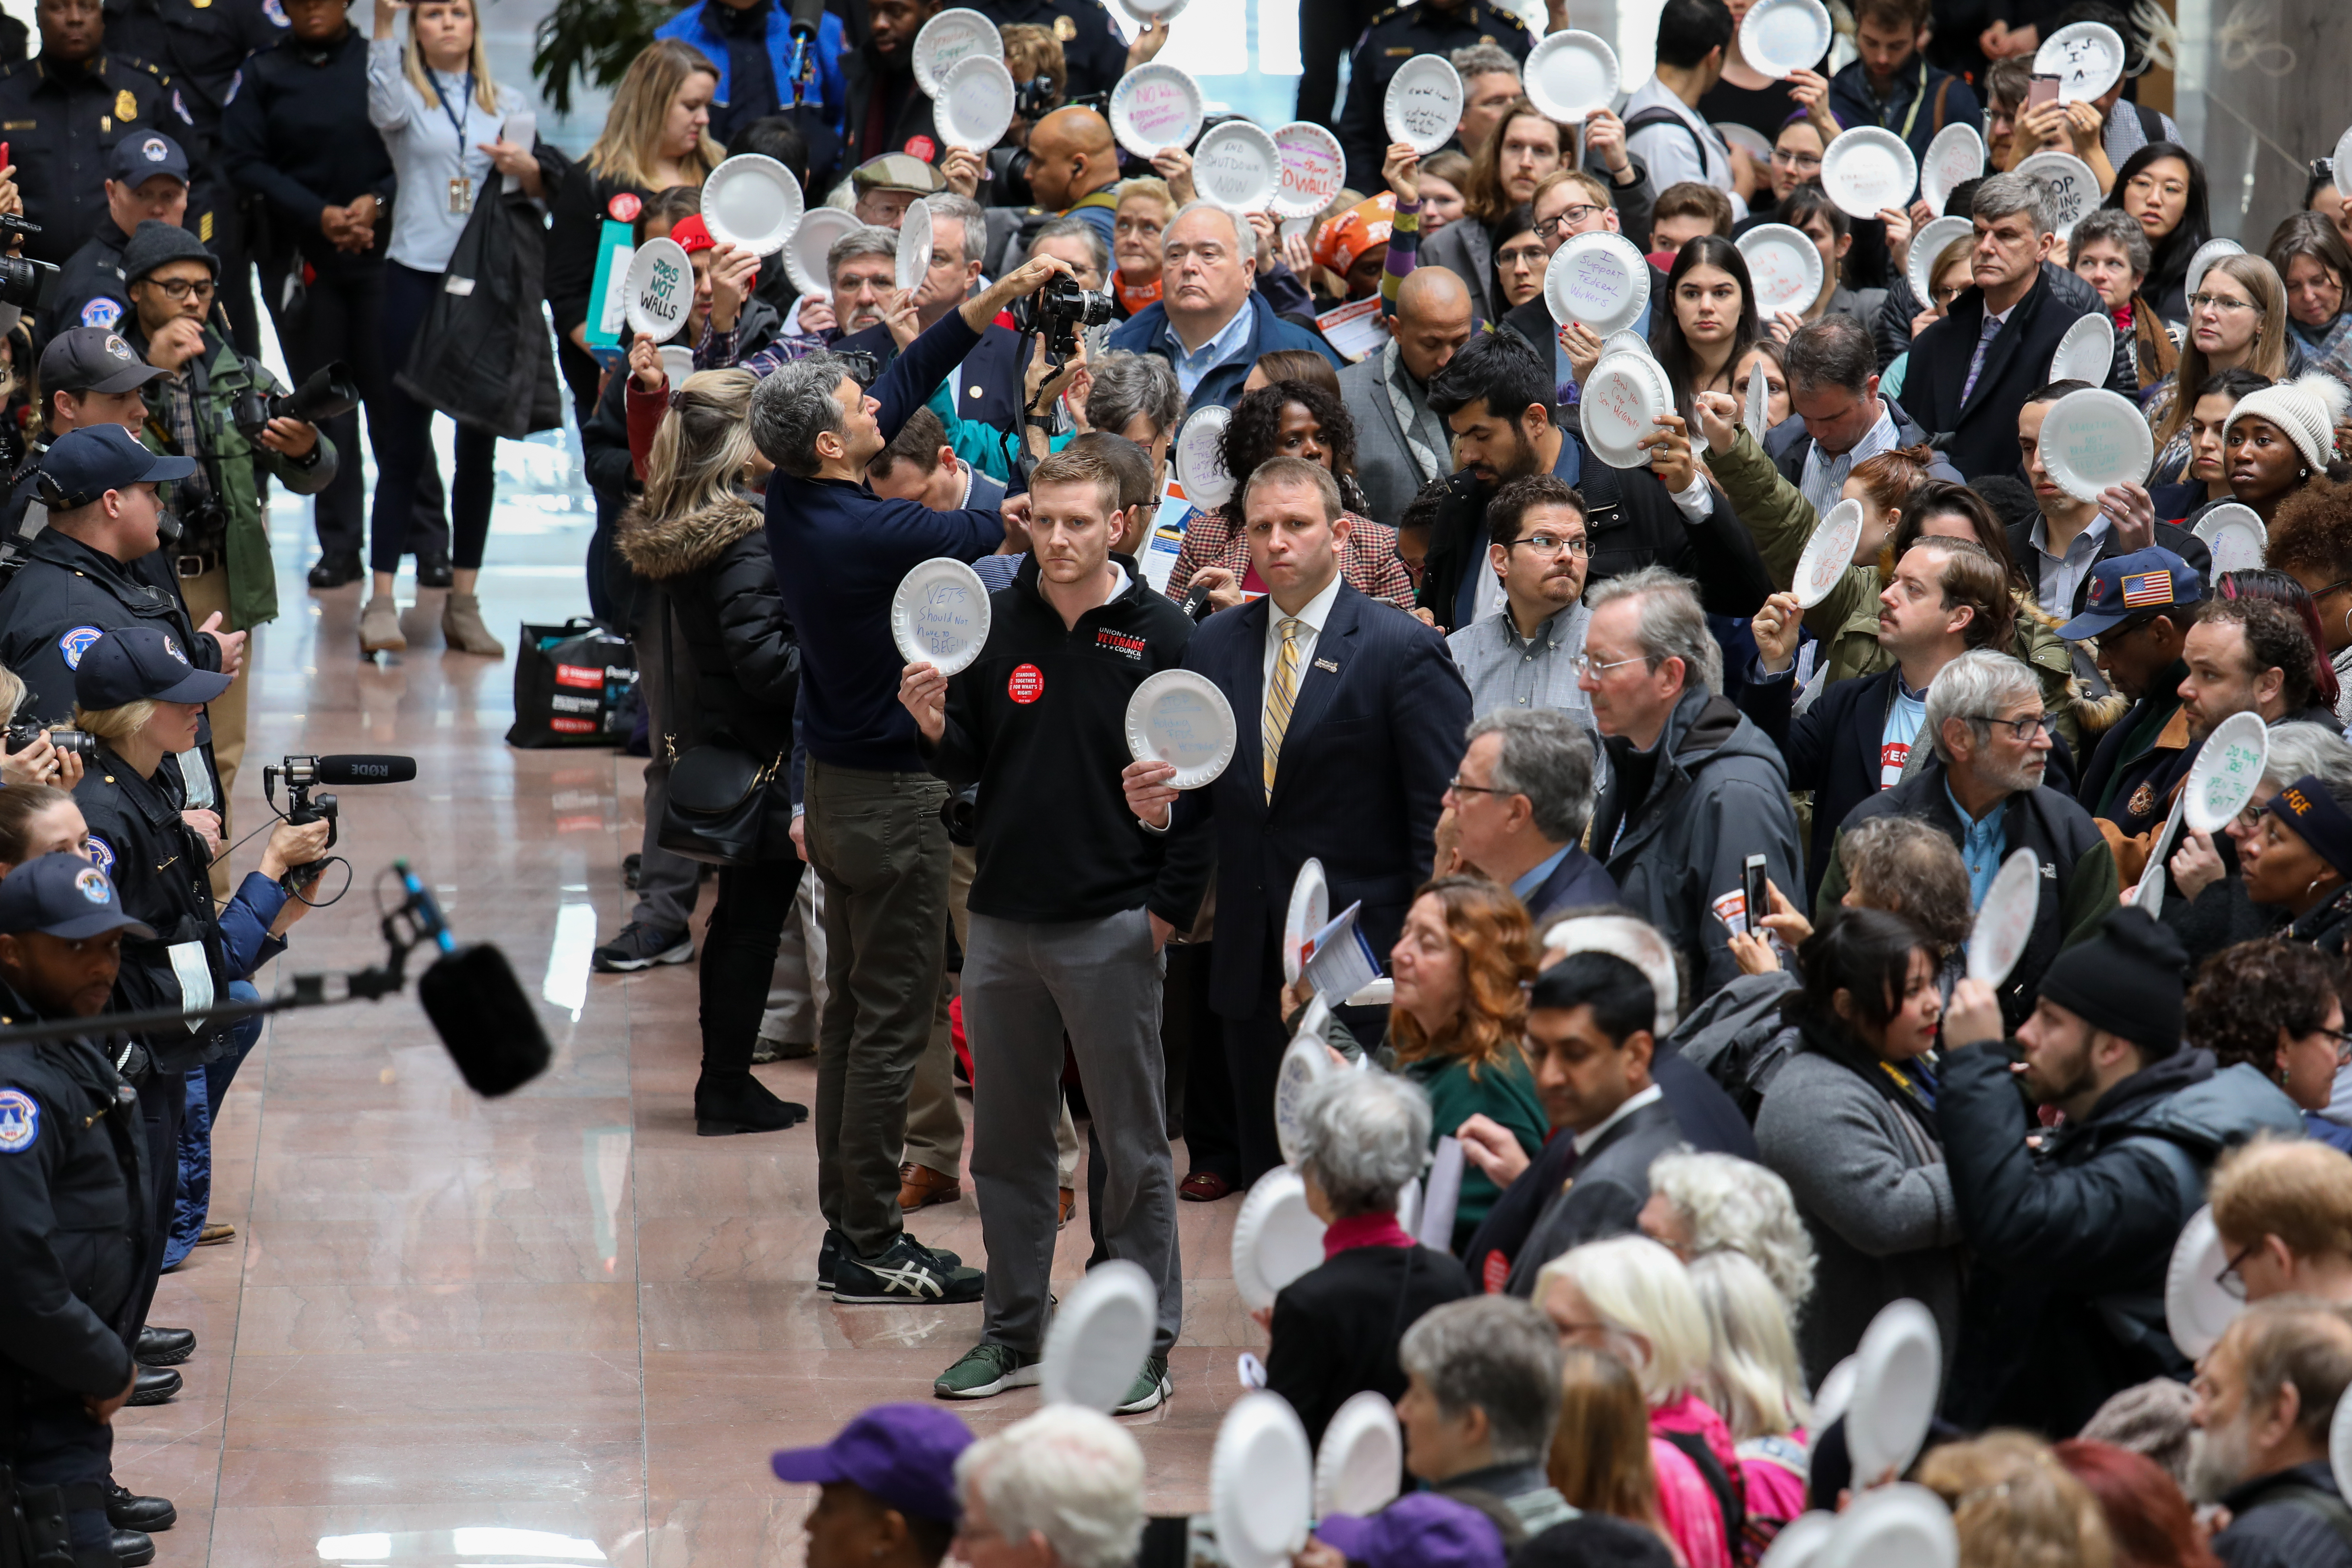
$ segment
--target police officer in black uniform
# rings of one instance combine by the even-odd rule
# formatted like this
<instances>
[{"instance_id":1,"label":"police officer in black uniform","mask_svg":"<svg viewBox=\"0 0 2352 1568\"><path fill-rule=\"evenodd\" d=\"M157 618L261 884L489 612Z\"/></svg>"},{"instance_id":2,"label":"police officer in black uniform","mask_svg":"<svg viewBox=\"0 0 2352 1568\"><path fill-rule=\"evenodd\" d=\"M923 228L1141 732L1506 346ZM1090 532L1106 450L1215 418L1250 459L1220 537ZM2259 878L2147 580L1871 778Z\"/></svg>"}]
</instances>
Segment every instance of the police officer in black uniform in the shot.
<instances>
[{"instance_id":1,"label":"police officer in black uniform","mask_svg":"<svg viewBox=\"0 0 2352 1568\"><path fill-rule=\"evenodd\" d=\"M1101 0L987 0L975 7L1000 26L1024 24L1040 26L1051 30L1062 46L1066 68L1066 100L1109 91L1127 69L1129 45Z\"/></svg>"},{"instance_id":2,"label":"police officer in black uniform","mask_svg":"<svg viewBox=\"0 0 2352 1568\"><path fill-rule=\"evenodd\" d=\"M48 446L68 432L91 423L113 423L131 431L142 426L148 414L142 389L166 373L144 363L121 334L107 329L70 327L50 340L40 354L37 384L40 396L34 446L10 478L5 514L0 525L0 589L22 563L24 546L47 526L47 508L39 495L39 468ZM159 586L173 587L167 562L159 557L144 564L143 574Z\"/></svg>"},{"instance_id":3,"label":"police officer in black uniform","mask_svg":"<svg viewBox=\"0 0 2352 1568\"><path fill-rule=\"evenodd\" d=\"M249 213L226 176L220 133L222 111L240 89L240 70L251 54L275 45L288 31L282 5L268 0L105 0L105 36L108 48L153 64L172 81L173 108L186 116L194 132L188 151L195 172L185 224L222 261L220 301L230 315L232 339L248 358L259 354L257 326L250 280Z\"/></svg>"},{"instance_id":4,"label":"police officer in black uniform","mask_svg":"<svg viewBox=\"0 0 2352 1568\"><path fill-rule=\"evenodd\" d=\"M118 1072L113 1057L84 1037L35 1044L0 1044L0 1209L12 1222L0 1229L0 1448L38 1541L67 1547L77 1568L151 1562L154 1547L144 1532L115 1530L106 1512L113 1416L132 1392L130 1311L155 1257L149 1163L136 1089ZM80 856L57 852L15 868L0 883L0 1025L96 1016L104 1010L117 980L124 935L152 938L152 930L129 917L106 875Z\"/></svg>"},{"instance_id":5,"label":"police officer in black uniform","mask_svg":"<svg viewBox=\"0 0 2352 1568\"><path fill-rule=\"evenodd\" d=\"M43 231L26 239L26 254L59 267L95 232L108 211L103 184L109 155L121 136L157 129L182 131L191 121L173 102L173 82L158 68L124 54L105 51L103 15L98 0L39 0L37 15L43 48L33 60L0 70L0 139L7 142L27 216Z\"/></svg>"},{"instance_id":6,"label":"police officer in black uniform","mask_svg":"<svg viewBox=\"0 0 2352 1568\"><path fill-rule=\"evenodd\" d=\"M181 226L189 203L190 165L177 142L158 132L120 138L109 157L106 182L107 213L94 234L73 254L54 283L36 331L42 344L71 326L116 329L129 310L128 292L121 266L123 247L142 221L152 220Z\"/></svg>"},{"instance_id":7,"label":"police officer in black uniform","mask_svg":"<svg viewBox=\"0 0 2352 1568\"><path fill-rule=\"evenodd\" d=\"M1413 5L1388 8L1374 17L1353 49L1344 107L1335 129L1348 161L1348 184L1361 191L1384 189L1381 170L1390 139L1384 124L1384 100L1390 80L1403 62L1419 54L1448 55L1454 49L1483 43L1497 45L1523 62L1536 42L1518 17L1484 0L1419 0Z\"/></svg>"}]
</instances>

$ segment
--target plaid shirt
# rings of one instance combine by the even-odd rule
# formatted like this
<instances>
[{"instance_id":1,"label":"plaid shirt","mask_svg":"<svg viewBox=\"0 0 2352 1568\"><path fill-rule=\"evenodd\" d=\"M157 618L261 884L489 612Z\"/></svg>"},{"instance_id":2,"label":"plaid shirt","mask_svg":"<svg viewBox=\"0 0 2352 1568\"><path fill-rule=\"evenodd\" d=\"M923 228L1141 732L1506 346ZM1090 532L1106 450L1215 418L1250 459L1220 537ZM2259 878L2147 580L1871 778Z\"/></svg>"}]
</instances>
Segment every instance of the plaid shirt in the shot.
<instances>
[{"instance_id":1,"label":"plaid shirt","mask_svg":"<svg viewBox=\"0 0 2352 1568\"><path fill-rule=\"evenodd\" d=\"M742 368L762 379L786 363L826 350L844 334L835 331L793 334L779 337L756 353L740 361L740 328L722 333L715 331L706 322L701 337L694 350L696 371Z\"/></svg>"},{"instance_id":2,"label":"plaid shirt","mask_svg":"<svg viewBox=\"0 0 2352 1568\"><path fill-rule=\"evenodd\" d=\"M1410 612L1415 605L1415 586L1397 551L1397 530L1348 511L1351 527L1341 551L1341 573L1346 581L1362 594ZM1181 603L1195 574L1204 567L1220 567L1231 572L1237 585L1250 570L1245 535L1238 520L1221 509L1211 512L1195 511L1189 523L1165 592L1170 598Z\"/></svg>"}]
</instances>

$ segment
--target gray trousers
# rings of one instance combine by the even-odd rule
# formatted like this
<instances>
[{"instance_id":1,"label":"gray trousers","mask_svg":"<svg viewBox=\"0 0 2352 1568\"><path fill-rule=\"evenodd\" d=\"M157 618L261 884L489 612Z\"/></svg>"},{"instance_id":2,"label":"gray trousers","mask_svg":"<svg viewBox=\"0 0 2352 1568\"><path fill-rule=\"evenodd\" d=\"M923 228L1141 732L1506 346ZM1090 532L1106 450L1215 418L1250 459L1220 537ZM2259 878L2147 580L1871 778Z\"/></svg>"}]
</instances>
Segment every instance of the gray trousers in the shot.
<instances>
[{"instance_id":1,"label":"gray trousers","mask_svg":"<svg viewBox=\"0 0 2352 1568\"><path fill-rule=\"evenodd\" d=\"M823 880L826 1002L820 1023L814 1122L820 1212L859 1258L874 1258L889 1247L903 1228L898 1198L910 1081L929 1037L931 1017L943 971L950 842L940 815L948 789L935 775L845 770L811 757L806 768L804 835L812 868Z\"/></svg>"},{"instance_id":2,"label":"gray trousers","mask_svg":"<svg viewBox=\"0 0 2352 1568\"><path fill-rule=\"evenodd\" d=\"M1051 924L1006 921L973 912L963 975L965 1018L974 1058L974 1118L971 1162L988 1259L983 1340L1032 1354L1042 1349L1056 1228L1056 1113L1065 1031L1081 1075L1104 1170L1096 1217L1104 1252L1140 1265L1159 1287L1159 1316L1153 1353L1165 1355L1181 1331L1183 1290L1176 1224L1175 1180L1166 1126L1159 1032L1163 961L1154 949L1148 914L1139 908L1098 921Z\"/></svg>"},{"instance_id":3,"label":"gray trousers","mask_svg":"<svg viewBox=\"0 0 2352 1568\"><path fill-rule=\"evenodd\" d=\"M822 898L819 877L802 878L793 911L783 928L759 1037L777 1044L813 1046L817 1039L818 1021L824 1005L825 946L822 925Z\"/></svg>"}]
</instances>

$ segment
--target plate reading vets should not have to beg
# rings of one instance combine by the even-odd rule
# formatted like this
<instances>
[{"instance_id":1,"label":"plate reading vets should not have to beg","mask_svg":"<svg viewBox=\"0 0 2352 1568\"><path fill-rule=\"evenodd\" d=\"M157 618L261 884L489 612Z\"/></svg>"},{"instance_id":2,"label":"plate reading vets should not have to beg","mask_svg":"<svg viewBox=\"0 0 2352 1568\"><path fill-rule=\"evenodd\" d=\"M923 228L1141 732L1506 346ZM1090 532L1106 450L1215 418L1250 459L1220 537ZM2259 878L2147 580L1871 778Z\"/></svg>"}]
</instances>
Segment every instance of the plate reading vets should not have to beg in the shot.
<instances>
[{"instance_id":1,"label":"plate reading vets should not have to beg","mask_svg":"<svg viewBox=\"0 0 2352 1568\"><path fill-rule=\"evenodd\" d=\"M1233 712L1223 692L1211 680L1192 671L1172 668L1155 672L1137 687L1127 709L1126 730L1131 754L1136 759L1172 762L1178 770L1168 784L1180 790L1202 787L1216 780L1232 759L1237 733Z\"/></svg>"},{"instance_id":2,"label":"plate reading vets should not have to beg","mask_svg":"<svg viewBox=\"0 0 2352 1568\"><path fill-rule=\"evenodd\" d=\"M1173 464L1177 479L1188 502L1206 512L1221 507L1230 499L1236 486L1223 466L1221 448L1223 435L1232 417L1231 410L1212 403L1188 416L1180 427L1173 452Z\"/></svg>"},{"instance_id":3,"label":"plate reading vets should not have to beg","mask_svg":"<svg viewBox=\"0 0 2352 1568\"><path fill-rule=\"evenodd\" d=\"M971 666L985 643L992 620L986 586L967 563L943 556L920 563L908 574L894 595L890 612L893 643L908 663L928 661L943 675L952 675Z\"/></svg>"}]
</instances>

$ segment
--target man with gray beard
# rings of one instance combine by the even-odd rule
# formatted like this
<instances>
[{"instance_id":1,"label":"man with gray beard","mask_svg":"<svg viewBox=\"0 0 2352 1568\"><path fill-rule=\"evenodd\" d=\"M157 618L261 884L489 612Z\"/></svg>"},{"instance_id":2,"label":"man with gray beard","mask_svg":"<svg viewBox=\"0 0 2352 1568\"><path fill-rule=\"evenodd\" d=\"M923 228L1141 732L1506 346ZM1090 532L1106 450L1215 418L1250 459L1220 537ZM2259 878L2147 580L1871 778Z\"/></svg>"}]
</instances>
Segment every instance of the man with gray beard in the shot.
<instances>
[{"instance_id":1,"label":"man with gray beard","mask_svg":"<svg viewBox=\"0 0 2352 1568\"><path fill-rule=\"evenodd\" d=\"M2188 1487L2192 1501L2221 1506L2230 1521L2210 1542L2228 1568L2352 1568L2352 1510L2342 1497L2329 1462L2329 1431L2336 1405L2352 1378L2352 1323L2341 1310L2310 1297L2289 1296L2256 1302L2239 1316L2202 1363L2196 1380Z\"/></svg>"}]
</instances>

